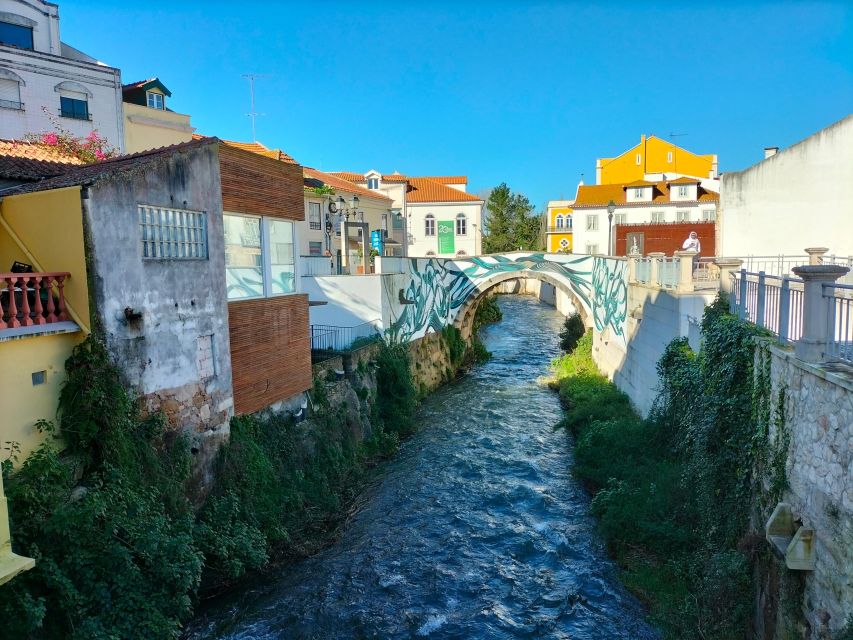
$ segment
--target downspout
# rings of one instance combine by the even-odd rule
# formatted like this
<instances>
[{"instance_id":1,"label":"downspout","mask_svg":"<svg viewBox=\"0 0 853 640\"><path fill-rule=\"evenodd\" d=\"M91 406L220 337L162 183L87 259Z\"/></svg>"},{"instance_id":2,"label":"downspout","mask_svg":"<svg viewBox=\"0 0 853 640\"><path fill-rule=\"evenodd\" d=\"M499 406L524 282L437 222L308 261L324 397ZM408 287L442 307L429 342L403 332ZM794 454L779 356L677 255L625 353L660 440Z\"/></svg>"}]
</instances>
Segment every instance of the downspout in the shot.
<instances>
[{"instance_id":1,"label":"downspout","mask_svg":"<svg viewBox=\"0 0 853 640\"><path fill-rule=\"evenodd\" d=\"M8 223L3 216L0 209L0 226L6 231L13 241L24 254L36 270L42 272L47 271L41 265L34 255L28 250L26 246L17 234ZM80 317L66 299L66 310L77 325L85 331L89 331L89 325L81 321Z\"/></svg>"}]
</instances>

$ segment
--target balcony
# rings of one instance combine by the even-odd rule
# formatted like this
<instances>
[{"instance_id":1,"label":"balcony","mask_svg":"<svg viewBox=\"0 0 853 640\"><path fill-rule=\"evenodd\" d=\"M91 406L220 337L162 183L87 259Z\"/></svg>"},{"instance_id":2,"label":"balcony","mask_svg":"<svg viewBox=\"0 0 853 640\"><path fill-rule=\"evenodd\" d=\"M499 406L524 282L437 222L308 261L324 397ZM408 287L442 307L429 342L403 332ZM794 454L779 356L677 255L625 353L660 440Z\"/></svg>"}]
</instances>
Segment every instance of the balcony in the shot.
<instances>
[{"instance_id":1,"label":"balcony","mask_svg":"<svg viewBox=\"0 0 853 640\"><path fill-rule=\"evenodd\" d=\"M16 335L25 335L56 331L66 331L75 326L70 320L66 306L64 292L65 281L71 276L66 272L38 272L34 273L0 273L0 338L7 336L12 332Z\"/></svg>"},{"instance_id":2,"label":"balcony","mask_svg":"<svg viewBox=\"0 0 853 640\"><path fill-rule=\"evenodd\" d=\"M549 226L545 229L549 233L572 233L572 226L565 226L561 227L553 226Z\"/></svg>"}]
</instances>

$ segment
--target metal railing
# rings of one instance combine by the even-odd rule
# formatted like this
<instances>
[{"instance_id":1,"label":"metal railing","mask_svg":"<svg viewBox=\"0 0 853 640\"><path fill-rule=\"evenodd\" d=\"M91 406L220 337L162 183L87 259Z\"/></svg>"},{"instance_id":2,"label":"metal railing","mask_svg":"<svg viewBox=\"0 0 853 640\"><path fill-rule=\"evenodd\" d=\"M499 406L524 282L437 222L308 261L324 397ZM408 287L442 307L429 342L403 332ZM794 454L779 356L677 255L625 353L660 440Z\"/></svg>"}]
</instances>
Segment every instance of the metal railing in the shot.
<instances>
[{"instance_id":1,"label":"metal railing","mask_svg":"<svg viewBox=\"0 0 853 640\"><path fill-rule=\"evenodd\" d=\"M658 278L660 286L665 289L674 289L678 286L679 278L680 258L674 257L664 257L658 259Z\"/></svg>"},{"instance_id":2,"label":"metal railing","mask_svg":"<svg viewBox=\"0 0 853 640\"><path fill-rule=\"evenodd\" d=\"M845 284L823 285L823 301L828 307L828 321L826 354L829 359L843 362L853 365L853 285L846 285Z\"/></svg>"},{"instance_id":3,"label":"metal railing","mask_svg":"<svg viewBox=\"0 0 853 640\"><path fill-rule=\"evenodd\" d=\"M323 351L346 352L363 345L378 341L382 338L381 322L377 321L367 322L352 326L318 325L311 325L311 335L312 351Z\"/></svg>"},{"instance_id":4,"label":"metal railing","mask_svg":"<svg viewBox=\"0 0 853 640\"><path fill-rule=\"evenodd\" d=\"M762 272L755 273L743 270L732 274L732 284L730 302L730 310L739 317L766 329L779 338L780 342L788 344L795 342L803 336L804 300L804 284L801 279L768 275Z\"/></svg>"},{"instance_id":5,"label":"metal railing","mask_svg":"<svg viewBox=\"0 0 853 640\"><path fill-rule=\"evenodd\" d=\"M648 284L651 282L652 272L652 262L653 258L643 257L645 258L638 258L636 266L636 279L639 283Z\"/></svg>"},{"instance_id":6,"label":"metal railing","mask_svg":"<svg viewBox=\"0 0 853 640\"><path fill-rule=\"evenodd\" d=\"M332 258L328 256L303 256L300 256L300 275L305 276L327 276L333 274L333 265Z\"/></svg>"}]
</instances>

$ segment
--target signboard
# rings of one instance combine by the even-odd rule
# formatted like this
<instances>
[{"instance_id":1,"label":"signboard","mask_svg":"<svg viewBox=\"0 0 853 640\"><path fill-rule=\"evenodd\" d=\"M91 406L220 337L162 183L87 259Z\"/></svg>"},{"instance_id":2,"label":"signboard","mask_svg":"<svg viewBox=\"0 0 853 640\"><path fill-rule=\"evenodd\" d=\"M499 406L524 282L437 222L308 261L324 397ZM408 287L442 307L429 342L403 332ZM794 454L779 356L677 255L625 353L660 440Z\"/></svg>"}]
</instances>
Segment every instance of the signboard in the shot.
<instances>
[{"instance_id":1,"label":"signboard","mask_svg":"<svg viewBox=\"0 0 853 640\"><path fill-rule=\"evenodd\" d=\"M449 221L437 221L438 231L438 254L455 254L454 220Z\"/></svg>"},{"instance_id":2,"label":"signboard","mask_svg":"<svg viewBox=\"0 0 853 640\"><path fill-rule=\"evenodd\" d=\"M377 251L378 251L379 255L383 255L383 234L382 230L373 230L371 233L371 247Z\"/></svg>"}]
</instances>

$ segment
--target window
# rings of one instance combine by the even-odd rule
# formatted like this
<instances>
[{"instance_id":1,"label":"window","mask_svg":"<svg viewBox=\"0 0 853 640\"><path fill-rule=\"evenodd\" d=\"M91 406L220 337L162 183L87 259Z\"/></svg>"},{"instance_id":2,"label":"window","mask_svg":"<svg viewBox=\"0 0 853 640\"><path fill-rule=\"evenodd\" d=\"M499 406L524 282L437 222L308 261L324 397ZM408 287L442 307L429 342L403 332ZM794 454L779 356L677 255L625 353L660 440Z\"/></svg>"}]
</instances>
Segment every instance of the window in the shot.
<instances>
[{"instance_id":1,"label":"window","mask_svg":"<svg viewBox=\"0 0 853 640\"><path fill-rule=\"evenodd\" d=\"M154 92L147 92L147 107L160 110L165 110L165 103L164 105L165 96L162 94Z\"/></svg>"},{"instance_id":2,"label":"window","mask_svg":"<svg viewBox=\"0 0 853 640\"><path fill-rule=\"evenodd\" d=\"M370 178L368 180L367 179L368 189L375 190L379 189L379 179L377 178Z\"/></svg>"},{"instance_id":3,"label":"window","mask_svg":"<svg viewBox=\"0 0 853 640\"><path fill-rule=\"evenodd\" d=\"M667 163L672 163L673 161L673 152L671 151L670 150L667 154Z\"/></svg>"},{"instance_id":4,"label":"window","mask_svg":"<svg viewBox=\"0 0 853 640\"><path fill-rule=\"evenodd\" d=\"M395 213L391 214L392 225L392 229L399 230L403 228L403 220L402 215L398 215Z\"/></svg>"},{"instance_id":5,"label":"window","mask_svg":"<svg viewBox=\"0 0 853 640\"><path fill-rule=\"evenodd\" d=\"M641 154L636 154L636 164L641 166L642 158Z\"/></svg>"},{"instance_id":6,"label":"window","mask_svg":"<svg viewBox=\"0 0 853 640\"><path fill-rule=\"evenodd\" d=\"M598 214L588 214L586 217L586 231L596 231L599 229L598 218Z\"/></svg>"},{"instance_id":7,"label":"window","mask_svg":"<svg viewBox=\"0 0 853 640\"><path fill-rule=\"evenodd\" d=\"M688 187L684 185L682 185L678 187L678 195L680 198L684 198L688 197L689 193L688 192Z\"/></svg>"},{"instance_id":8,"label":"window","mask_svg":"<svg viewBox=\"0 0 853 640\"><path fill-rule=\"evenodd\" d=\"M309 255L313 256L317 256L322 255L323 251L322 246L322 242L318 241L309 241Z\"/></svg>"},{"instance_id":9,"label":"window","mask_svg":"<svg viewBox=\"0 0 853 640\"><path fill-rule=\"evenodd\" d=\"M665 215L663 211L651 211L651 223L661 223L665 222Z\"/></svg>"},{"instance_id":10,"label":"window","mask_svg":"<svg viewBox=\"0 0 853 640\"><path fill-rule=\"evenodd\" d=\"M676 222L690 222L690 211L676 211Z\"/></svg>"},{"instance_id":11,"label":"window","mask_svg":"<svg viewBox=\"0 0 853 640\"><path fill-rule=\"evenodd\" d=\"M599 253L599 249L598 244L594 244L588 243L586 245L586 254L590 255L594 255Z\"/></svg>"},{"instance_id":12,"label":"window","mask_svg":"<svg viewBox=\"0 0 853 640\"><path fill-rule=\"evenodd\" d=\"M565 221L563 215L559 214L555 217L555 222L556 228L560 229L564 228L564 223Z\"/></svg>"},{"instance_id":13,"label":"window","mask_svg":"<svg viewBox=\"0 0 853 640\"><path fill-rule=\"evenodd\" d=\"M84 99L60 96L60 113L62 117L84 120L90 120L88 109L88 100Z\"/></svg>"},{"instance_id":14,"label":"window","mask_svg":"<svg viewBox=\"0 0 853 640\"><path fill-rule=\"evenodd\" d=\"M321 204L317 202L309 202L309 229L318 230L322 229L321 210Z\"/></svg>"},{"instance_id":15,"label":"window","mask_svg":"<svg viewBox=\"0 0 853 640\"><path fill-rule=\"evenodd\" d=\"M425 219L425 236L429 237L437 235L436 234L435 220L433 214L428 214Z\"/></svg>"},{"instance_id":16,"label":"window","mask_svg":"<svg viewBox=\"0 0 853 640\"><path fill-rule=\"evenodd\" d=\"M226 284L228 300L267 297L295 292L295 272L293 222L284 220L227 214L223 215L225 246Z\"/></svg>"},{"instance_id":17,"label":"window","mask_svg":"<svg viewBox=\"0 0 853 640\"><path fill-rule=\"evenodd\" d=\"M24 83L22 79L14 73L0 69L0 108L23 110L23 105L21 101L20 88Z\"/></svg>"},{"instance_id":18,"label":"window","mask_svg":"<svg viewBox=\"0 0 853 640\"><path fill-rule=\"evenodd\" d=\"M138 215L141 232L142 258L150 259L204 259L208 258L206 216L204 212L139 205Z\"/></svg>"},{"instance_id":19,"label":"window","mask_svg":"<svg viewBox=\"0 0 853 640\"><path fill-rule=\"evenodd\" d=\"M716 221L716 209L711 209L707 210L702 210L702 221Z\"/></svg>"},{"instance_id":20,"label":"window","mask_svg":"<svg viewBox=\"0 0 853 640\"><path fill-rule=\"evenodd\" d=\"M27 26L0 21L0 44L33 50L33 27Z\"/></svg>"},{"instance_id":21,"label":"window","mask_svg":"<svg viewBox=\"0 0 853 640\"><path fill-rule=\"evenodd\" d=\"M644 189L642 188L636 188L632 191L634 191L634 198L637 199L643 199L644 195Z\"/></svg>"},{"instance_id":22,"label":"window","mask_svg":"<svg viewBox=\"0 0 853 640\"><path fill-rule=\"evenodd\" d=\"M457 236L467 236L467 219L465 215L460 213L456 217L455 228L455 232Z\"/></svg>"},{"instance_id":23,"label":"window","mask_svg":"<svg viewBox=\"0 0 853 640\"><path fill-rule=\"evenodd\" d=\"M613 221L615 225L626 224L627 220L627 213L615 213Z\"/></svg>"}]
</instances>

